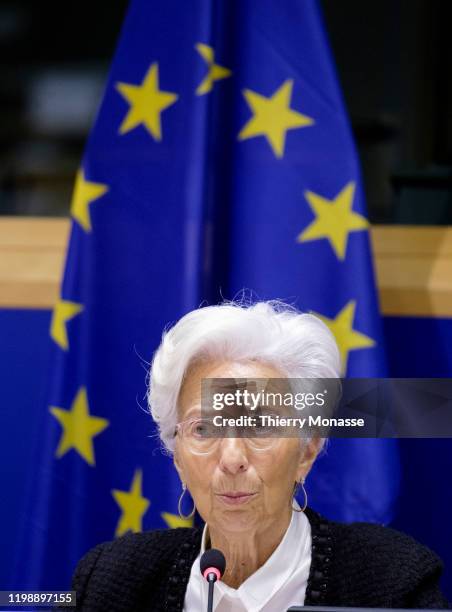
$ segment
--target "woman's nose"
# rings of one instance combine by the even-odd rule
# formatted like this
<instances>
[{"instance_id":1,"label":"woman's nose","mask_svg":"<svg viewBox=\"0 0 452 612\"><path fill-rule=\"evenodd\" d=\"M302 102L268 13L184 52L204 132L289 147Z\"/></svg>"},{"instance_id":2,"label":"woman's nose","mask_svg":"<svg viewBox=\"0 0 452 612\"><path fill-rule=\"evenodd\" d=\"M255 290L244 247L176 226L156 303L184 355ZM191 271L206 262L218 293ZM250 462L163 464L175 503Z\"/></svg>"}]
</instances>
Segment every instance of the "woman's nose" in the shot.
<instances>
[{"instance_id":1,"label":"woman's nose","mask_svg":"<svg viewBox=\"0 0 452 612\"><path fill-rule=\"evenodd\" d=\"M220 458L219 465L222 470L233 475L248 470L248 464L247 447L243 438L234 438L226 437L221 440L220 449Z\"/></svg>"}]
</instances>

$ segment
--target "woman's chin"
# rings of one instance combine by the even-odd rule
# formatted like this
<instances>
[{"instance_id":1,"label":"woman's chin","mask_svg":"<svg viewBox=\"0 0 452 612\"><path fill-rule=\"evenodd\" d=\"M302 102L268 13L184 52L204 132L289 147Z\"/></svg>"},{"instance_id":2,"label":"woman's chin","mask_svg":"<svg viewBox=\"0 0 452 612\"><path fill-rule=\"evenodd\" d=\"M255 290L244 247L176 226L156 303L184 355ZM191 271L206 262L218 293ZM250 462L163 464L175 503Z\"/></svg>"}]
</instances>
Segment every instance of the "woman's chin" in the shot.
<instances>
[{"instance_id":1,"label":"woman's chin","mask_svg":"<svg viewBox=\"0 0 452 612\"><path fill-rule=\"evenodd\" d=\"M253 509L238 506L235 506L218 509L208 522L209 526L215 527L215 528L224 533L230 534L237 533L248 532L259 523L259 519L256 513Z\"/></svg>"}]
</instances>

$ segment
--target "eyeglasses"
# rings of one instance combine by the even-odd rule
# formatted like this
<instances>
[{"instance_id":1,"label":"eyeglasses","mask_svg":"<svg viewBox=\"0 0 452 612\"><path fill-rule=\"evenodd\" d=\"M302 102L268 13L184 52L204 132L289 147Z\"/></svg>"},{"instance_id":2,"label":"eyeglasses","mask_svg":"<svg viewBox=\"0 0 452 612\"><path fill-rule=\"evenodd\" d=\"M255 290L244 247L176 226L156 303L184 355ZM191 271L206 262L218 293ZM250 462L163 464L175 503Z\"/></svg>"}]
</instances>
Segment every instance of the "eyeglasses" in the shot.
<instances>
[{"instance_id":1,"label":"eyeglasses","mask_svg":"<svg viewBox=\"0 0 452 612\"><path fill-rule=\"evenodd\" d=\"M217 449L224 438L241 438L251 450L259 452L268 450L278 444L279 438L275 436L270 427L262 426L253 427L252 436L246 437L234 427L221 427L225 434L220 436L218 427L213 424L212 419L204 418L193 418L177 423L174 432L174 437L179 434L181 439L188 450L194 454L201 455L205 455L213 452ZM239 433L243 435L232 435Z\"/></svg>"}]
</instances>

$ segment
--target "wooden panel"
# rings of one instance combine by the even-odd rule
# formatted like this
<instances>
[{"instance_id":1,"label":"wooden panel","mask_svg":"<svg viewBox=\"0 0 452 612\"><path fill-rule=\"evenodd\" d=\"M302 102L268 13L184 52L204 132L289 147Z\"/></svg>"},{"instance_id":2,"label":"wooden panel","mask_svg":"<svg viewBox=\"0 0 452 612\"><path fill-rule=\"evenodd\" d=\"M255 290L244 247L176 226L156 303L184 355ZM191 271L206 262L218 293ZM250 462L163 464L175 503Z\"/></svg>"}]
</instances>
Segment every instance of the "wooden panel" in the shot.
<instances>
[{"instance_id":1,"label":"wooden panel","mask_svg":"<svg viewBox=\"0 0 452 612\"><path fill-rule=\"evenodd\" d=\"M380 307L384 315L409 316L452 317L452 227L394 226L374 226L371 230L376 272L380 298Z\"/></svg>"},{"instance_id":2,"label":"wooden panel","mask_svg":"<svg viewBox=\"0 0 452 612\"><path fill-rule=\"evenodd\" d=\"M70 224L68 219L22 218L18 217L12 218L0 217L0 307L7 308L52 308L58 297L60 280L64 263L65 252Z\"/></svg>"},{"instance_id":3,"label":"wooden panel","mask_svg":"<svg viewBox=\"0 0 452 612\"><path fill-rule=\"evenodd\" d=\"M391 226L383 225L372 226L372 240L376 256L380 257L389 255L406 256L414 255L419 256L452 257L452 227L442 226L409 226L395 225Z\"/></svg>"},{"instance_id":4,"label":"wooden panel","mask_svg":"<svg viewBox=\"0 0 452 612\"><path fill-rule=\"evenodd\" d=\"M8 249L14 250L18 247L29 250L35 250L40 249L61 251L66 246L70 224L68 219L64 218L44 218L22 217L0 217L0 248L2 252Z\"/></svg>"},{"instance_id":5,"label":"wooden panel","mask_svg":"<svg viewBox=\"0 0 452 612\"><path fill-rule=\"evenodd\" d=\"M371 233L382 314L398 316L429 316L452 317L452 227L394 226L373 226ZM0 307L23 308L51 308L58 297L59 288L70 224L68 219L0 217Z\"/></svg>"}]
</instances>

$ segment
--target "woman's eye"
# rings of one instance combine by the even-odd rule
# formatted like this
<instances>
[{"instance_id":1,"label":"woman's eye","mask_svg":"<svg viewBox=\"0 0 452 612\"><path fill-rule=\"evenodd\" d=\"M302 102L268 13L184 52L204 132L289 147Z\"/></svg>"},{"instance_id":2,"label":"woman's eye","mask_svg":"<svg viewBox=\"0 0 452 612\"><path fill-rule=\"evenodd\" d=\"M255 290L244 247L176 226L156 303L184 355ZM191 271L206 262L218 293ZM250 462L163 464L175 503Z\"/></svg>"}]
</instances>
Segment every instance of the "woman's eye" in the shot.
<instances>
[{"instance_id":1,"label":"woman's eye","mask_svg":"<svg viewBox=\"0 0 452 612\"><path fill-rule=\"evenodd\" d=\"M272 430L271 427L266 426L262 425L258 425L255 427L255 431L258 436L268 435L270 434Z\"/></svg>"},{"instance_id":2,"label":"woman's eye","mask_svg":"<svg viewBox=\"0 0 452 612\"><path fill-rule=\"evenodd\" d=\"M195 423L193 426L192 431L194 435L199 436L205 435L208 433L209 429L206 423Z\"/></svg>"}]
</instances>

